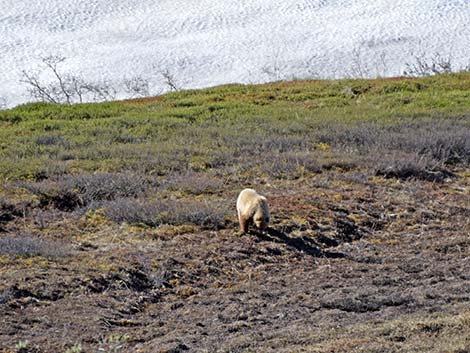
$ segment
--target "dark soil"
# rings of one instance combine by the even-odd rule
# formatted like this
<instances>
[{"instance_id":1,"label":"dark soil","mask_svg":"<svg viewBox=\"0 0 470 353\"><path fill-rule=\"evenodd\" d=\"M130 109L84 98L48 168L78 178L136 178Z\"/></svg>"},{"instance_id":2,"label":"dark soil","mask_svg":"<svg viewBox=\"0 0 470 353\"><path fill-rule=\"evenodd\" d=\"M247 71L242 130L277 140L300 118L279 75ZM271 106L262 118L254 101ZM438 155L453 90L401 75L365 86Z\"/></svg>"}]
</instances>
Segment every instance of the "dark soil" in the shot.
<instances>
[{"instance_id":1,"label":"dark soil","mask_svg":"<svg viewBox=\"0 0 470 353\"><path fill-rule=\"evenodd\" d=\"M2 209L1 236L14 236L27 230L31 234L69 242L73 249L67 255L51 258L41 256L23 257L0 255L0 352L65 352L69 349L85 352L424 352L470 352L470 180L467 172L445 182L407 181L377 177L360 179L350 174L331 171L306 180L280 181L259 187L270 203L273 222L266 234L239 235L235 215L225 228L216 231L177 227L158 228L128 226L111 222L98 214L89 219L67 213L62 200L58 200L57 210L44 231L40 230L33 211L26 217L18 217L13 209ZM234 205L239 186L231 185L233 191L218 194Z\"/></svg>"}]
</instances>

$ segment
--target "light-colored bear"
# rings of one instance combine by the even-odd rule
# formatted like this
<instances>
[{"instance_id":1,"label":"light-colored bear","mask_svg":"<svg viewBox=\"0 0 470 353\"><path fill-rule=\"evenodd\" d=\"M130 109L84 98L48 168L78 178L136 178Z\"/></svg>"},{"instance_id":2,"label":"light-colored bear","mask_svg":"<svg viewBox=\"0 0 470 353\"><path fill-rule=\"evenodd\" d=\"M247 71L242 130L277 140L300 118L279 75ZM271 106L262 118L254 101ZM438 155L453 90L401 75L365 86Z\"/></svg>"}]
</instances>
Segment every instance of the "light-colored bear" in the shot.
<instances>
[{"instance_id":1,"label":"light-colored bear","mask_svg":"<svg viewBox=\"0 0 470 353\"><path fill-rule=\"evenodd\" d=\"M258 194L255 190L247 188L240 193L237 199L237 209L241 232L247 233L249 225L254 223L257 228L264 231L270 222L270 214L267 199L263 196Z\"/></svg>"}]
</instances>

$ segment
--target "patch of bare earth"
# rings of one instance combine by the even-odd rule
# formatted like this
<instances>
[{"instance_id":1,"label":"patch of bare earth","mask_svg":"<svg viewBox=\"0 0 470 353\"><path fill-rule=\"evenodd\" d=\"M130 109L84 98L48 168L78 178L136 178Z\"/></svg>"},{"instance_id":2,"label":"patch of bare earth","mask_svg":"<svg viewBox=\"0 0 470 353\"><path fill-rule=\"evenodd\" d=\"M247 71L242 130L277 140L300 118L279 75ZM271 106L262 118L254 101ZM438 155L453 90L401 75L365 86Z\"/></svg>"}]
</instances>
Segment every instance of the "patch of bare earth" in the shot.
<instances>
[{"instance_id":1,"label":"patch of bare earth","mask_svg":"<svg viewBox=\"0 0 470 353\"><path fill-rule=\"evenodd\" d=\"M136 227L107 221L99 214L78 219L66 216L56 217L49 223L47 234L40 231L34 221L17 217L4 223L1 238L28 227L31 233L53 238L63 238L66 231L71 247L70 253L59 258L0 256L0 352L63 352L79 344L83 352L452 352L470 352L470 181L468 175L442 183L422 181L401 181L332 171L308 178L292 181L278 181L258 187L270 200L274 224L267 234L238 235L234 209L233 220L220 230L201 230L197 227ZM226 203L233 203L237 193L231 192L226 198ZM231 185L226 189L236 190L239 186ZM21 340L26 348L18 348Z\"/></svg>"}]
</instances>

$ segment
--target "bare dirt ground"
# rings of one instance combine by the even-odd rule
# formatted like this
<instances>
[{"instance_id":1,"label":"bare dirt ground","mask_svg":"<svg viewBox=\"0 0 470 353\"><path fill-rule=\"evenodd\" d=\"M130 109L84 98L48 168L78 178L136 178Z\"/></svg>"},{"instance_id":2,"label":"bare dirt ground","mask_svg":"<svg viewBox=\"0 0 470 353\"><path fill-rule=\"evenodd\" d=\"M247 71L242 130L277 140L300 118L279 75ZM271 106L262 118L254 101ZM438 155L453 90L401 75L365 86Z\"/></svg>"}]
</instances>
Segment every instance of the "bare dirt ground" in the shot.
<instances>
[{"instance_id":1,"label":"bare dirt ground","mask_svg":"<svg viewBox=\"0 0 470 353\"><path fill-rule=\"evenodd\" d=\"M332 170L312 177L292 181L260 182L257 189L269 198L273 221L267 234L238 235L235 214L223 229L215 231L183 226L138 227L110 222L97 212L77 218L59 210L45 233L50 240L67 246L68 255L55 258L2 256L0 266L0 352L373 352L470 352L470 176L468 171L457 171L459 177L439 183L366 177L357 173ZM30 218L4 214L2 225L4 233L16 233L27 227L39 233L41 227L36 214ZM227 185L226 190L210 197L221 197L234 205L240 185Z\"/></svg>"}]
</instances>

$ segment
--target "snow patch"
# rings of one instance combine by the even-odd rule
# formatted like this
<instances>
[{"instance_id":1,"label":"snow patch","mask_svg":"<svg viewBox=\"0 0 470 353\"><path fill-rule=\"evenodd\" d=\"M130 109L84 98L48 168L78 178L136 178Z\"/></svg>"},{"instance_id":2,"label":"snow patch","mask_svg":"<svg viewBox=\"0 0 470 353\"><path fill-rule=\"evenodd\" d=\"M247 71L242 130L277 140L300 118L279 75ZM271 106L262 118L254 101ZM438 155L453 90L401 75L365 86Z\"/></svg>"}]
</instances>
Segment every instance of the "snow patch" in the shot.
<instances>
[{"instance_id":1,"label":"snow patch","mask_svg":"<svg viewBox=\"0 0 470 353\"><path fill-rule=\"evenodd\" d=\"M60 55L68 58L61 67L62 71L81 75L90 81L109 81L118 84L124 77L141 76L150 79L152 93L159 93L167 88L160 72L168 69L185 88L195 88L235 82L248 83L264 82L281 78L304 77L340 78L360 75L370 77L399 75L403 73L405 63L412 61L412 55L418 51L430 54L452 55L454 67L468 66L470 59L470 0L354 0L199 0L195 1L179 0L115 0L106 2L97 0L38 0L22 1L0 0L0 97L10 106L30 101L24 85L20 84L22 70L33 71L39 68L40 58L51 55Z\"/></svg>"}]
</instances>

